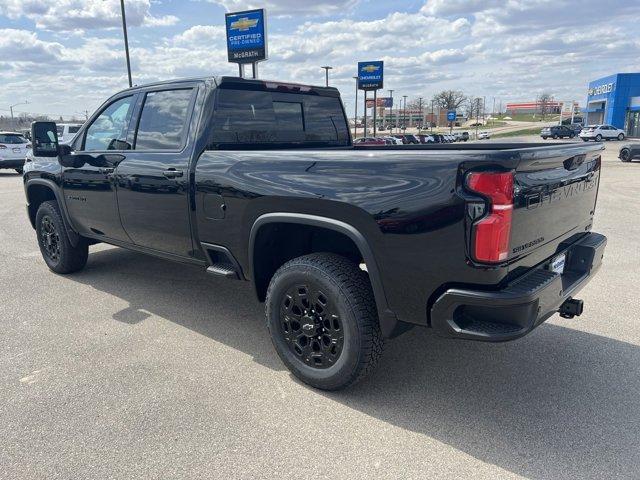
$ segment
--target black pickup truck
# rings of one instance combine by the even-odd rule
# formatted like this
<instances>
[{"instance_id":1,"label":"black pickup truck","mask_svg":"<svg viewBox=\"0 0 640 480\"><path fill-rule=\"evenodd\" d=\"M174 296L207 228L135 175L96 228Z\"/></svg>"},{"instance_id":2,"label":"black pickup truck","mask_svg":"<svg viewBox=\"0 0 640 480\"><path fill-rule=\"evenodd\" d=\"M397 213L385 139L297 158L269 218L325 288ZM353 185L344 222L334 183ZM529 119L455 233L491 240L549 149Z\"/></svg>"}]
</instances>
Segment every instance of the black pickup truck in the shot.
<instances>
[{"instance_id":1,"label":"black pickup truck","mask_svg":"<svg viewBox=\"0 0 640 480\"><path fill-rule=\"evenodd\" d=\"M46 264L55 272L66 275L85 267L89 246L100 241L172 260L199 265L209 274L253 283L258 299L266 303L267 326L278 354L295 376L320 389L339 389L370 373L382 353L383 343L415 325L428 327L444 337L485 341L507 341L523 336L557 312L568 318L582 313L582 302L574 297L600 266L607 239L591 231L601 171L600 144L484 144L404 145L382 147L353 147L344 110L337 89L225 77L165 82L131 88L109 98L85 124L70 145L58 145L54 123L37 122L32 125L33 149L25 165L24 182L30 219Z\"/></svg>"}]
</instances>

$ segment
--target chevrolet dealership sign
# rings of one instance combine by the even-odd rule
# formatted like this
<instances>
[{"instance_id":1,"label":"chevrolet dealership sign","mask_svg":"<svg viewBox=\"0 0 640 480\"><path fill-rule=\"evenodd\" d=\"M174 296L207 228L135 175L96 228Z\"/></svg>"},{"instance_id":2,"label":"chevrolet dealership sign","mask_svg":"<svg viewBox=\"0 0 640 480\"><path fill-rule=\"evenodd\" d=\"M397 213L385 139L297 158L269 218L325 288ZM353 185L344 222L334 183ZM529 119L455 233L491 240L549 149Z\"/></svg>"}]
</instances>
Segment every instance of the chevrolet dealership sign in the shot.
<instances>
[{"instance_id":1,"label":"chevrolet dealership sign","mask_svg":"<svg viewBox=\"0 0 640 480\"><path fill-rule=\"evenodd\" d=\"M608 83L607 83L591 88L589 88L588 92L588 96L593 96L597 95L610 93L615 90L615 86L616 84L612 82Z\"/></svg>"},{"instance_id":2,"label":"chevrolet dealership sign","mask_svg":"<svg viewBox=\"0 0 640 480\"><path fill-rule=\"evenodd\" d=\"M358 62L358 88L362 90L375 90L382 89L383 87L384 61L372 61L368 62Z\"/></svg>"},{"instance_id":3,"label":"chevrolet dealership sign","mask_svg":"<svg viewBox=\"0 0 640 480\"><path fill-rule=\"evenodd\" d=\"M225 14L227 40L228 58L229 62L240 63L253 63L267 59L267 47L265 21L266 17L264 9L258 9L248 11L229 13Z\"/></svg>"}]
</instances>

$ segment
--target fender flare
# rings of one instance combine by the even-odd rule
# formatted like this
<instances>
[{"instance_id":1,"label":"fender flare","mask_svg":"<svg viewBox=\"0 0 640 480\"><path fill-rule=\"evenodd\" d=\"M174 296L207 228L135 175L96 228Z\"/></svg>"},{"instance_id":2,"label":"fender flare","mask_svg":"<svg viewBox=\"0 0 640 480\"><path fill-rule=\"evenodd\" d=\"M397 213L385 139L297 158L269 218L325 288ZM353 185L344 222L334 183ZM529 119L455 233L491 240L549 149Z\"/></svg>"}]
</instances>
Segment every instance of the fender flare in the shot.
<instances>
[{"instance_id":1,"label":"fender flare","mask_svg":"<svg viewBox=\"0 0 640 480\"><path fill-rule=\"evenodd\" d=\"M52 180L40 178L35 178L27 181L25 185L25 192L27 197L27 201L30 205L29 192L29 188L34 185L41 185L47 187L53 192L61 212L67 236L71 244L76 247L81 237L73 228L71 221L67 211L62 192L58 185ZM35 228L35 222L31 225Z\"/></svg>"},{"instance_id":2,"label":"fender flare","mask_svg":"<svg viewBox=\"0 0 640 480\"><path fill-rule=\"evenodd\" d=\"M249 257L248 262L249 278L254 279L254 250L256 237L261 227L271 223L288 223L308 225L329 229L344 234L353 241L361 253L367 268L373 291L379 318L381 331L385 337L390 338L395 336L405 330L398 328L400 323L388 304L377 263L370 247L362 233L350 224L334 219L320 216L298 213L276 212L261 215L254 222L251 229L249 239Z\"/></svg>"}]
</instances>

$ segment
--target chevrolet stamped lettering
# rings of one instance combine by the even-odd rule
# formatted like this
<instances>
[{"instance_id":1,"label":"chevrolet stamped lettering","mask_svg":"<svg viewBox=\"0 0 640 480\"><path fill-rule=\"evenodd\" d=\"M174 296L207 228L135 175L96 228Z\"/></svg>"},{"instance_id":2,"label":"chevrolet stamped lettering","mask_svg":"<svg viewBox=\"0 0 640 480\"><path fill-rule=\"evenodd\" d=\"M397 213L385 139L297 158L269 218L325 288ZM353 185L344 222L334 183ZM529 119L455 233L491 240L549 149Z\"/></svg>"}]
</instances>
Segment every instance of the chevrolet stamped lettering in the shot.
<instances>
[{"instance_id":1,"label":"chevrolet stamped lettering","mask_svg":"<svg viewBox=\"0 0 640 480\"><path fill-rule=\"evenodd\" d=\"M576 183L572 183L558 188L551 192L540 192L525 196L526 206L527 209L534 209L539 207L544 204L548 204L569 198L597 187L597 178L590 178Z\"/></svg>"}]
</instances>

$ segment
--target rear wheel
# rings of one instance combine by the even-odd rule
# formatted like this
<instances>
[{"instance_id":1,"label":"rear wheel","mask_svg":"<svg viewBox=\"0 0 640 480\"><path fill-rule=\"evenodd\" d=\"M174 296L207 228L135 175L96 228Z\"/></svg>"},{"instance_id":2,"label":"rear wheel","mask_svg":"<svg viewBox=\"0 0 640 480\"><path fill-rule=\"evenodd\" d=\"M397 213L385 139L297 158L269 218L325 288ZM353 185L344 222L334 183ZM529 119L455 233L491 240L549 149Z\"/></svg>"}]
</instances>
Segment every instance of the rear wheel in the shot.
<instances>
[{"instance_id":1,"label":"rear wheel","mask_svg":"<svg viewBox=\"0 0 640 480\"><path fill-rule=\"evenodd\" d=\"M558 135L556 134L554 134L552 138L554 139L558 139Z\"/></svg>"},{"instance_id":2,"label":"rear wheel","mask_svg":"<svg viewBox=\"0 0 640 480\"><path fill-rule=\"evenodd\" d=\"M284 363L294 375L304 382L319 389L336 390L344 388L356 382L371 372L382 354L383 344L374 298L368 276L349 260L338 255L326 253L317 253L290 260L276 272L269 285L266 302L267 325L276 351Z\"/></svg>"},{"instance_id":3,"label":"rear wheel","mask_svg":"<svg viewBox=\"0 0 640 480\"><path fill-rule=\"evenodd\" d=\"M70 243L58 205L54 200L41 203L36 215L36 231L39 245L44 261L52 271L62 274L72 273L82 269L86 264L88 257L88 242L84 239L80 239L78 245L74 246Z\"/></svg>"},{"instance_id":4,"label":"rear wheel","mask_svg":"<svg viewBox=\"0 0 640 480\"><path fill-rule=\"evenodd\" d=\"M601 142L603 138L601 134L597 134L595 138L596 143L597 142Z\"/></svg>"},{"instance_id":5,"label":"rear wheel","mask_svg":"<svg viewBox=\"0 0 640 480\"><path fill-rule=\"evenodd\" d=\"M619 156L622 162L628 162L631 160L631 156L630 151L628 148L624 148L620 151L620 155Z\"/></svg>"},{"instance_id":6,"label":"rear wheel","mask_svg":"<svg viewBox=\"0 0 640 480\"><path fill-rule=\"evenodd\" d=\"M543 140L545 140L549 137L546 136L542 136Z\"/></svg>"},{"instance_id":7,"label":"rear wheel","mask_svg":"<svg viewBox=\"0 0 640 480\"><path fill-rule=\"evenodd\" d=\"M584 138L583 136L582 140L585 142L588 142L590 140L588 138Z\"/></svg>"}]
</instances>

